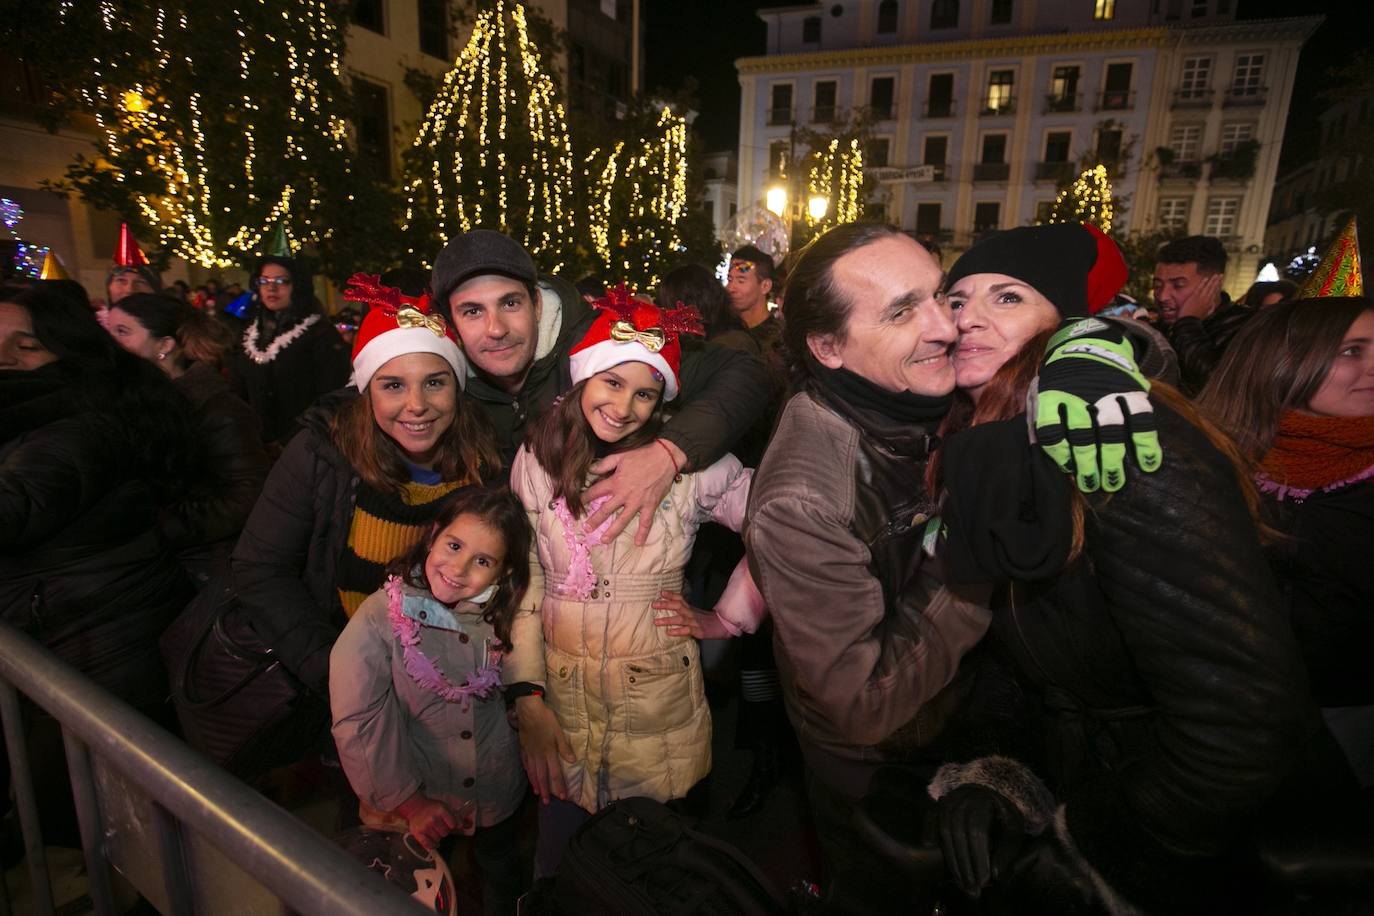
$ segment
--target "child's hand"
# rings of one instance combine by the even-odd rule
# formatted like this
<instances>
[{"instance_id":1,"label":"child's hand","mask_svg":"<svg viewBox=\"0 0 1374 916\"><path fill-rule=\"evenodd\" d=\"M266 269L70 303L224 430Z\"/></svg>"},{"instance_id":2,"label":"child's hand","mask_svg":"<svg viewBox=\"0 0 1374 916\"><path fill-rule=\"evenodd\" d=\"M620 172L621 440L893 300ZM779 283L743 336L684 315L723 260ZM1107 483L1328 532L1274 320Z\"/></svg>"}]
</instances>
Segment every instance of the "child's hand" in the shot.
<instances>
[{"instance_id":1,"label":"child's hand","mask_svg":"<svg viewBox=\"0 0 1374 916\"><path fill-rule=\"evenodd\" d=\"M447 805L418 792L396 809L406 819L409 833L415 837L426 850L432 850L448 835L459 829L461 820Z\"/></svg>"},{"instance_id":2,"label":"child's hand","mask_svg":"<svg viewBox=\"0 0 1374 916\"><path fill-rule=\"evenodd\" d=\"M668 627L668 634L672 636L688 636L699 639L720 639L727 638L731 635L716 613L702 611L690 606L680 594L663 590L659 599L652 603L652 607L658 610L666 610L672 612L667 616L656 617L653 622L655 626Z\"/></svg>"},{"instance_id":3,"label":"child's hand","mask_svg":"<svg viewBox=\"0 0 1374 916\"><path fill-rule=\"evenodd\" d=\"M571 746L556 717L539 696L523 696L515 702L522 762L534 793L540 797L544 804L548 804L551 795L566 800L568 796L560 760L570 764L576 761Z\"/></svg>"}]
</instances>

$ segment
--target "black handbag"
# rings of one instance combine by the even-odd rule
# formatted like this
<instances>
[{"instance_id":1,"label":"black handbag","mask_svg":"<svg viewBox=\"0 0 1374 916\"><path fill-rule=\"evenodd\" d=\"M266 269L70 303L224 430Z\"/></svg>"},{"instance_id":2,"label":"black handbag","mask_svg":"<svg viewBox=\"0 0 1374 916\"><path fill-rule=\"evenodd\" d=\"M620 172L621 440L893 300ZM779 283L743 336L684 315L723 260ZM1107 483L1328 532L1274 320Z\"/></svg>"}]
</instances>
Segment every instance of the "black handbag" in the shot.
<instances>
[{"instance_id":1,"label":"black handbag","mask_svg":"<svg viewBox=\"0 0 1374 916\"><path fill-rule=\"evenodd\" d=\"M239 611L240 607L232 587L213 581L193 600L162 636L160 645L172 682L172 698L186 741L235 775L249 781L269 769L297 761L318 744L328 723L328 705L285 668L271 648L264 645Z\"/></svg>"}]
</instances>

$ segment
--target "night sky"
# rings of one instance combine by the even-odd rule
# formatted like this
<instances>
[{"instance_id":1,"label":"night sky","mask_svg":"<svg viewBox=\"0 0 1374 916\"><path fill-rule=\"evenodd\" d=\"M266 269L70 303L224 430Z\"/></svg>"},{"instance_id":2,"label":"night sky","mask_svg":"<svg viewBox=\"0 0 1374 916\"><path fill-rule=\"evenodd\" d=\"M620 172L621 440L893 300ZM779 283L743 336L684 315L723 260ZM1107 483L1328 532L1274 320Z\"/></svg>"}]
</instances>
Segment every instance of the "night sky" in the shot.
<instances>
[{"instance_id":1,"label":"night sky","mask_svg":"<svg viewBox=\"0 0 1374 916\"><path fill-rule=\"evenodd\" d=\"M645 86L650 91L657 87L681 89L689 76L698 80L699 117L694 125L706 151L737 149L739 129L739 88L734 62L739 57L762 54L767 31L755 11L761 8L797 4L773 0L644 0L643 12L646 19ZM1326 71L1344 62L1369 41L1357 11L1362 4L1325 0L1309 0L1301 6L1301 14L1322 13L1328 19L1303 49L1285 141L1285 164L1315 147L1316 120ZM1240 18L1279 18L1299 14L1291 0L1237 0Z\"/></svg>"}]
</instances>

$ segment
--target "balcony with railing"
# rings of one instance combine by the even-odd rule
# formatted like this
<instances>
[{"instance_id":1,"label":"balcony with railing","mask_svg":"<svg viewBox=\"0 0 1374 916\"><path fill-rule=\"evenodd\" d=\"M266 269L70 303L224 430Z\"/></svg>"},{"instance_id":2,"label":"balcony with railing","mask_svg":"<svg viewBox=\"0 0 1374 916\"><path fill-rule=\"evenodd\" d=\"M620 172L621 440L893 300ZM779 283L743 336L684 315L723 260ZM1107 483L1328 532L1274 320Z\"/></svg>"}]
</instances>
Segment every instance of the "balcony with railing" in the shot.
<instances>
[{"instance_id":1,"label":"balcony with railing","mask_svg":"<svg viewBox=\"0 0 1374 916\"><path fill-rule=\"evenodd\" d=\"M835 105L821 105L810 109L810 123L815 124L831 125L839 123L843 115L843 109Z\"/></svg>"},{"instance_id":2,"label":"balcony with railing","mask_svg":"<svg viewBox=\"0 0 1374 916\"><path fill-rule=\"evenodd\" d=\"M1113 111L1124 111L1131 110L1135 103L1135 92L1127 90L1104 90L1098 98L1096 110L1100 112Z\"/></svg>"},{"instance_id":3,"label":"balcony with railing","mask_svg":"<svg viewBox=\"0 0 1374 916\"><path fill-rule=\"evenodd\" d=\"M1214 90L1207 88L1190 88L1175 90L1172 95L1172 108L1209 108L1213 105Z\"/></svg>"},{"instance_id":4,"label":"balcony with railing","mask_svg":"<svg viewBox=\"0 0 1374 916\"><path fill-rule=\"evenodd\" d=\"M1060 113L1072 113L1081 111L1081 93L1053 93L1045 95L1045 102L1043 110L1043 114Z\"/></svg>"},{"instance_id":5,"label":"balcony with railing","mask_svg":"<svg viewBox=\"0 0 1374 916\"><path fill-rule=\"evenodd\" d=\"M897 116L896 105L893 103L870 105L867 110L869 117L874 121L887 121L896 120Z\"/></svg>"},{"instance_id":6,"label":"balcony with railing","mask_svg":"<svg viewBox=\"0 0 1374 916\"><path fill-rule=\"evenodd\" d=\"M1043 161L1036 163L1035 181L1050 181L1058 183L1070 179L1073 175L1074 164L1066 161Z\"/></svg>"},{"instance_id":7,"label":"balcony with railing","mask_svg":"<svg viewBox=\"0 0 1374 916\"><path fill-rule=\"evenodd\" d=\"M772 126L785 126L790 124L793 119L793 110L790 106L785 108L769 108L767 111L767 125Z\"/></svg>"},{"instance_id":8,"label":"balcony with railing","mask_svg":"<svg viewBox=\"0 0 1374 916\"><path fill-rule=\"evenodd\" d=\"M1166 163L1162 163L1160 167L1160 180L1195 181L1201 177L1202 162L1197 160L1176 160Z\"/></svg>"},{"instance_id":9,"label":"balcony with railing","mask_svg":"<svg viewBox=\"0 0 1374 916\"><path fill-rule=\"evenodd\" d=\"M1267 87L1259 85L1240 85L1230 87L1223 98L1223 106L1229 107L1236 106L1261 106L1265 104L1267 96Z\"/></svg>"},{"instance_id":10,"label":"balcony with railing","mask_svg":"<svg viewBox=\"0 0 1374 916\"><path fill-rule=\"evenodd\" d=\"M1015 111L1016 96L1008 96L996 99L990 98L984 99L979 112L981 116L991 117L1012 115Z\"/></svg>"},{"instance_id":11,"label":"balcony with railing","mask_svg":"<svg viewBox=\"0 0 1374 916\"><path fill-rule=\"evenodd\" d=\"M973 182L1004 182L1008 180L1010 171L1010 163L975 163L973 169Z\"/></svg>"},{"instance_id":12,"label":"balcony with railing","mask_svg":"<svg viewBox=\"0 0 1374 916\"><path fill-rule=\"evenodd\" d=\"M956 107L953 99L937 99L928 99L923 108L923 117L928 118L951 118L955 116Z\"/></svg>"}]
</instances>

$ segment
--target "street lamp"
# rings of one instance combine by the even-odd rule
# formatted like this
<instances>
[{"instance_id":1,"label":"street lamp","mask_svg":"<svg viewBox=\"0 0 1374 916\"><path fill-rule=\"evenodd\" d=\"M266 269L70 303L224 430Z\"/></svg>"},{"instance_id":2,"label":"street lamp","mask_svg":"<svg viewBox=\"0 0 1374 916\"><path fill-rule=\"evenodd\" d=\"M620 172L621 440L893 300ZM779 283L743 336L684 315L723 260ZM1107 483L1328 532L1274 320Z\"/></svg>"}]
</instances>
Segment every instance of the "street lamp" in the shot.
<instances>
[{"instance_id":1,"label":"street lamp","mask_svg":"<svg viewBox=\"0 0 1374 916\"><path fill-rule=\"evenodd\" d=\"M825 217L829 207L829 199L825 196L817 194L810 197L808 204L808 212L813 222L822 220Z\"/></svg>"},{"instance_id":2,"label":"street lamp","mask_svg":"<svg viewBox=\"0 0 1374 916\"><path fill-rule=\"evenodd\" d=\"M781 185L774 185L766 190L766 208L781 218L786 219L788 215L787 210L788 196L787 189Z\"/></svg>"}]
</instances>

